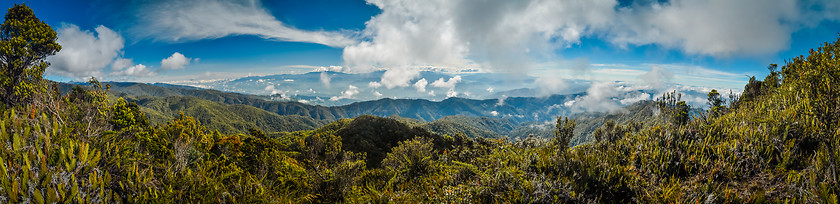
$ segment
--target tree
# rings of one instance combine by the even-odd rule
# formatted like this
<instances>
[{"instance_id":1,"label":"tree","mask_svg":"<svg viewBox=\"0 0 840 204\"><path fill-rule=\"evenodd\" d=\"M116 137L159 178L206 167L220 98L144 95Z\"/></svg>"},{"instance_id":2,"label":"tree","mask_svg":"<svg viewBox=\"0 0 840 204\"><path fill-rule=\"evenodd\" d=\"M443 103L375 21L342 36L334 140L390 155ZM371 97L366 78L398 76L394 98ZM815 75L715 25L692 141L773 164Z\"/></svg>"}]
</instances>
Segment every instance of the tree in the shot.
<instances>
[{"instance_id":1,"label":"tree","mask_svg":"<svg viewBox=\"0 0 840 204\"><path fill-rule=\"evenodd\" d=\"M714 89L712 89L708 94L707 103L710 107L709 113L712 118L716 117L720 115L725 111L724 100L718 91Z\"/></svg>"},{"instance_id":2,"label":"tree","mask_svg":"<svg viewBox=\"0 0 840 204\"><path fill-rule=\"evenodd\" d=\"M55 42L57 38L56 33L50 26L36 17L31 9L24 4L16 5L9 9L4 22L0 27L0 71L0 97L6 105L16 105L25 103L31 100L32 95L38 87L38 83L42 80L42 75L49 63L44 60L48 56L53 55L61 49L60 45Z\"/></svg>"},{"instance_id":3,"label":"tree","mask_svg":"<svg viewBox=\"0 0 840 204\"><path fill-rule=\"evenodd\" d=\"M120 130L134 126L141 127L148 127L149 123L143 112L141 112L139 106L134 102L128 102L121 97L120 97L115 104L111 108L112 114L111 118L109 122L115 130Z\"/></svg>"},{"instance_id":4,"label":"tree","mask_svg":"<svg viewBox=\"0 0 840 204\"><path fill-rule=\"evenodd\" d=\"M574 135L575 121L568 118L563 119L562 117L557 117L555 128L555 135L554 142L561 148L566 148Z\"/></svg>"},{"instance_id":5,"label":"tree","mask_svg":"<svg viewBox=\"0 0 840 204\"><path fill-rule=\"evenodd\" d=\"M657 99L658 107L659 105L661 115L669 120L673 124L679 125L683 125L687 123L690 118L689 112L691 108L687 104L686 102L681 100L682 94L674 91L670 93L664 93L662 97Z\"/></svg>"}]
</instances>

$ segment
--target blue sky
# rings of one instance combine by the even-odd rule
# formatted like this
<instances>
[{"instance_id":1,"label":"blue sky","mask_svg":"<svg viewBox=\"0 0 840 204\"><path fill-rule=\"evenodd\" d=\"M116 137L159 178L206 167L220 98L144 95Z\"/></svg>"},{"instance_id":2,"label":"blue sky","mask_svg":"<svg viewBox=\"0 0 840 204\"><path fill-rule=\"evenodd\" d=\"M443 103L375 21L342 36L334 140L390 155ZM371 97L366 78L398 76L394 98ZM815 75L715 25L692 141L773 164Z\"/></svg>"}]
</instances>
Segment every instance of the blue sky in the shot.
<instances>
[{"instance_id":1,"label":"blue sky","mask_svg":"<svg viewBox=\"0 0 840 204\"><path fill-rule=\"evenodd\" d=\"M405 87L417 82L417 72L433 67L453 74L468 70L540 77L550 77L554 80L583 79L597 81L663 80L672 83L724 88L741 88L746 81L745 75L766 75L766 65L801 55L827 41L835 41L840 31L840 3L833 1L748 0L742 1L717 0L631 1L598 0L588 1L474 1L444 0L422 1L404 0L290 1L237 1L203 0L159 1L13 1L3 3L7 7L24 2L35 11L36 15L57 30L65 50L48 60L54 65L48 71L48 78L56 80L77 80L93 76L106 80L153 82L171 82L187 80L205 80L285 73L305 73L317 67L329 67L333 70L354 73L388 70L380 82L387 87ZM643 79L644 73L652 73L653 78Z\"/></svg>"}]
</instances>

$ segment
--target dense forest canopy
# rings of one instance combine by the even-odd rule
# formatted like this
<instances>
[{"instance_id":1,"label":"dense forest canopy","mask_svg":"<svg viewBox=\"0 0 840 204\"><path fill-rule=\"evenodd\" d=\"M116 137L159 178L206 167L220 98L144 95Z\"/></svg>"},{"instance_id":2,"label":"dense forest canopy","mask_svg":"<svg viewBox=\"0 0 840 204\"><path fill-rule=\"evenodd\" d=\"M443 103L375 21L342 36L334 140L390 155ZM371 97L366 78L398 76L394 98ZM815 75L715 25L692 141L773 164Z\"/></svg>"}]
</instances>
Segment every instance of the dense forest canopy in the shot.
<instances>
[{"instance_id":1,"label":"dense forest canopy","mask_svg":"<svg viewBox=\"0 0 840 204\"><path fill-rule=\"evenodd\" d=\"M709 111L694 117L678 93L666 94L655 102L659 112L655 120L609 122L593 131L594 140L570 148L577 122L558 116L550 138L531 137L516 141L503 138L468 137L460 133L440 135L434 132L446 132L444 123L424 127L409 124L404 120L367 116L338 120L311 130L267 133L258 128L235 126L230 128L249 128L238 134L223 134L182 113L164 123L153 125L137 103L108 96L108 87L92 79L89 87L75 86L67 94L61 94L57 84L40 78L46 66L42 59L59 49L51 28L36 18L24 4L10 8L2 27L2 83L3 105L0 111L0 203L218 203L545 203L568 202L709 203L752 202L837 203L840 150L840 41L828 42L804 56L793 58L780 67L771 64L771 73L762 80L751 78L740 96L724 100L717 91L709 92ZM494 121L477 121L490 127Z\"/></svg>"}]
</instances>

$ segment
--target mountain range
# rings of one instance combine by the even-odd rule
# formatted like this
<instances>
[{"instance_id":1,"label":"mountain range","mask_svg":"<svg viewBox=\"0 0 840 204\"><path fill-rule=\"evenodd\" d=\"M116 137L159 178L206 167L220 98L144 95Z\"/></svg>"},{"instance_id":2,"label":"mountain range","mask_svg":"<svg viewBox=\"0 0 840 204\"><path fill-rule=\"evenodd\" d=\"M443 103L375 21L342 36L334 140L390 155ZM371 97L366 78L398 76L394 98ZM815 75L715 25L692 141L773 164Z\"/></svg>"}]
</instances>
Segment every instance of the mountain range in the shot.
<instances>
[{"instance_id":1,"label":"mountain range","mask_svg":"<svg viewBox=\"0 0 840 204\"><path fill-rule=\"evenodd\" d=\"M590 141L589 135L609 119L619 122L652 118L655 107L652 101L644 101L633 104L619 110L608 112L575 112L565 104L587 94L583 93L542 97L514 97L478 100L453 97L440 101L431 101L423 99L394 99L384 98L379 100L355 102L347 105L337 106L312 105L293 101L275 101L268 96L252 95L199 88L188 86L159 83L152 84L125 82L105 82L110 87L109 94L114 99L119 97L137 103L150 119L151 123L162 123L176 117L181 112L194 117L203 124L224 133L245 133L250 127L269 132L287 132L315 129L332 121L344 118L353 118L364 115L388 117L413 126L423 128L433 133L444 135L464 134L471 137L497 138L501 137L524 138L529 136L546 137L553 137L553 120L558 116L570 116L578 120L578 127L573 144ZM61 89L65 91L76 84L60 83Z\"/></svg>"}]
</instances>

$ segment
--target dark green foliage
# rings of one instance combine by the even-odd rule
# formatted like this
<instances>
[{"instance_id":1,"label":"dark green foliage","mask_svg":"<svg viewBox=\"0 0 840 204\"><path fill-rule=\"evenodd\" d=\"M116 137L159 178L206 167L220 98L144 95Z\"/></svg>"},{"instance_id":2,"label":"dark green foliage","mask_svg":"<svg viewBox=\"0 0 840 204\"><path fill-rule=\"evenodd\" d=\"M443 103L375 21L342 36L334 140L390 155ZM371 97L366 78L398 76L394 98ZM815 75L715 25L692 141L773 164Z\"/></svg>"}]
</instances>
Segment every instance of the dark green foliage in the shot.
<instances>
[{"instance_id":1,"label":"dark green foliage","mask_svg":"<svg viewBox=\"0 0 840 204\"><path fill-rule=\"evenodd\" d=\"M36 17L31 9L24 4L16 4L5 14L5 20L0 27L0 97L4 104L12 106L22 105L31 101L34 93L43 87L42 82L42 76L49 63L45 60L47 56L53 55L62 48L55 42L57 38L56 33L50 26Z\"/></svg>"},{"instance_id":2,"label":"dark green foliage","mask_svg":"<svg viewBox=\"0 0 840 204\"><path fill-rule=\"evenodd\" d=\"M708 112L710 117L714 118L725 113L726 109L724 105L724 100L718 92L717 90L713 89L708 93L708 99L707 97L709 108L710 108Z\"/></svg>"},{"instance_id":3,"label":"dark green foliage","mask_svg":"<svg viewBox=\"0 0 840 204\"><path fill-rule=\"evenodd\" d=\"M748 82L744 89L744 92L740 95L739 100L734 100L730 102L732 108L736 108L740 105L748 102L753 101L764 95L768 94L770 90L779 86L781 82L780 76L784 73L777 71L778 64L770 64L768 67L770 74L766 76L764 81L757 80L754 76L750 77Z\"/></svg>"},{"instance_id":4,"label":"dark green foliage","mask_svg":"<svg viewBox=\"0 0 840 204\"><path fill-rule=\"evenodd\" d=\"M686 125L690 118L689 112L691 108L686 104L686 102L681 100L682 94L675 91L671 93L665 93L662 97L657 99L657 102L660 108L660 113L669 120L671 124L682 125Z\"/></svg>"},{"instance_id":5,"label":"dark green foliage","mask_svg":"<svg viewBox=\"0 0 840 204\"><path fill-rule=\"evenodd\" d=\"M209 128L219 131L226 134L243 133L249 133L247 130L252 127L268 132L286 132L315 129L327 123L327 121L313 119L308 117L293 115L279 115L245 105L230 105L208 101L193 97L177 97L176 96L163 98L142 98L136 101L141 110L148 113L151 124L159 124L164 123L173 117L177 117L180 111L193 117Z\"/></svg>"},{"instance_id":6,"label":"dark green foliage","mask_svg":"<svg viewBox=\"0 0 840 204\"><path fill-rule=\"evenodd\" d=\"M573 120L570 121L568 117L564 119L561 117L557 117L556 125L555 126L556 128L554 133L555 137L554 138L554 142L561 148L568 147L573 136L574 138L575 121Z\"/></svg>"},{"instance_id":7,"label":"dark green foliage","mask_svg":"<svg viewBox=\"0 0 840 204\"><path fill-rule=\"evenodd\" d=\"M632 104L619 111L607 113L582 113L571 116L570 117L575 119L576 128L575 129L576 136L572 140L571 144L574 146L586 143L596 142L597 141L594 135L596 130L604 126L608 121L612 120L617 125L631 123L631 122L643 127L652 126L668 121L666 117L657 116L660 111L659 104L653 101L641 101L634 104Z\"/></svg>"},{"instance_id":8,"label":"dark green foliage","mask_svg":"<svg viewBox=\"0 0 840 204\"><path fill-rule=\"evenodd\" d=\"M385 156L389 149L398 145L399 141L403 141L417 137L436 138L438 137L419 127L409 127L393 119L383 118L366 115L356 118L335 133L336 135L341 137L344 144L344 149L355 152L363 152L367 153L367 167L378 167L380 162Z\"/></svg>"},{"instance_id":9,"label":"dark green foliage","mask_svg":"<svg viewBox=\"0 0 840 204\"><path fill-rule=\"evenodd\" d=\"M144 113L140 111L140 107L134 102L126 102L123 98L119 98L116 103L112 107L112 116L109 122L116 130L122 130L122 129L137 125L142 126L148 126L149 124L148 118L146 117Z\"/></svg>"},{"instance_id":10,"label":"dark green foliage","mask_svg":"<svg viewBox=\"0 0 840 204\"><path fill-rule=\"evenodd\" d=\"M610 142L614 142L624 137L629 134L638 132L642 128L642 124L631 121L625 125L621 125L616 123L612 120L608 120L602 127L600 127L593 132L596 142L606 141Z\"/></svg>"},{"instance_id":11,"label":"dark green foliage","mask_svg":"<svg viewBox=\"0 0 840 204\"><path fill-rule=\"evenodd\" d=\"M511 132L520 125L512 120L482 117L452 116L448 116L422 125L423 128L440 135L453 135L459 132L471 137L497 138L504 136L509 136Z\"/></svg>"}]
</instances>

